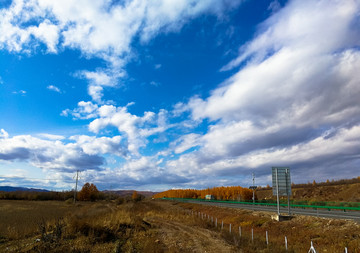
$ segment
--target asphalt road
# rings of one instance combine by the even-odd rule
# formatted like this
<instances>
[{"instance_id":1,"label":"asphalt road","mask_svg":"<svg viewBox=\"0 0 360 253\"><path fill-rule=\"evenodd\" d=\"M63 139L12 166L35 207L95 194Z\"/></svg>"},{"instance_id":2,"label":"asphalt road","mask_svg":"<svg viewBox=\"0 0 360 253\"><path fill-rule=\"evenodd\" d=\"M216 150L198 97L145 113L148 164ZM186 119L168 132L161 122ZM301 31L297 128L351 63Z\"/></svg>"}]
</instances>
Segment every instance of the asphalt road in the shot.
<instances>
[{"instance_id":1,"label":"asphalt road","mask_svg":"<svg viewBox=\"0 0 360 253\"><path fill-rule=\"evenodd\" d=\"M299 208L291 208L291 214L306 215L310 216L327 218L342 219L351 219L356 220L360 222L360 211L351 211L337 210L331 209L330 211L327 209L315 209L309 208L305 209ZM194 203L206 205L218 206L223 207L237 208L253 210L258 211L265 211L277 213L277 208L278 207L274 206L252 205L232 203L214 202L209 202L193 200L183 200L183 202ZM280 214L288 214L288 208L280 207Z\"/></svg>"}]
</instances>

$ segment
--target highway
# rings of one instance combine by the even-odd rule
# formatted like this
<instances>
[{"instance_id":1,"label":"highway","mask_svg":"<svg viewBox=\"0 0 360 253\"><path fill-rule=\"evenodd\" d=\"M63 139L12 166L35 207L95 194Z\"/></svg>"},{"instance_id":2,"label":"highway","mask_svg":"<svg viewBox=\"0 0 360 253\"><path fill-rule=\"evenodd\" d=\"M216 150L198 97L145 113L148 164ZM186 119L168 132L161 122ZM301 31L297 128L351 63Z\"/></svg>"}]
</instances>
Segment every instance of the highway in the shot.
<instances>
[{"instance_id":1,"label":"highway","mask_svg":"<svg viewBox=\"0 0 360 253\"><path fill-rule=\"evenodd\" d=\"M319 209L307 208L306 209L300 208L291 208L291 214L304 215L327 218L340 219L351 219L360 222L360 211L336 210L332 209L330 210L317 208ZM264 211L277 213L277 207L275 206L254 205L250 204L233 203L215 202L200 201L195 200L185 199L180 202L194 203L199 204L216 206L232 208L236 208L252 210L259 211ZM280 213L286 215L288 214L288 207L280 207Z\"/></svg>"}]
</instances>

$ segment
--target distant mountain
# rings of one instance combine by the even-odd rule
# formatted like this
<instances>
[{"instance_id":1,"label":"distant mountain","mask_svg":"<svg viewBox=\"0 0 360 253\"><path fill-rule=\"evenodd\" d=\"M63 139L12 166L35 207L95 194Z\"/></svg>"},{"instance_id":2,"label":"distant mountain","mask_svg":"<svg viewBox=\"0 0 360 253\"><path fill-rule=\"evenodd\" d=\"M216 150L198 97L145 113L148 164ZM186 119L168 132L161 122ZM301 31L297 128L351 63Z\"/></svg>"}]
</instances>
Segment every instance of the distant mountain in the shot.
<instances>
[{"instance_id":1,"label":"distant mountain","mask_svg":"<svg viewBox=\"0 0 360 253\"><path fill-rule=\"evenodd\" d=\"M119 190L115 191L113 190L111 191L107 190L102 191L105 193L110 193L118 195L122 197L131 196L133 194L134 190ZM142 195L146 197L150 197L159 192L143 191L137 191L137 193Z\"/></svg>"},{"instance_id":2,"label":"distant mountain","mask_svg":"<svg viewBox=\"0 0 360 253\"><path fill-rule=\"evenodd\" d=\"M20 187L4 186L0 186L0 191L8 192L19 191L23 191L40 192L49 192L48 190L40 189L30 188Z\"/></svg>"}]
</instances>

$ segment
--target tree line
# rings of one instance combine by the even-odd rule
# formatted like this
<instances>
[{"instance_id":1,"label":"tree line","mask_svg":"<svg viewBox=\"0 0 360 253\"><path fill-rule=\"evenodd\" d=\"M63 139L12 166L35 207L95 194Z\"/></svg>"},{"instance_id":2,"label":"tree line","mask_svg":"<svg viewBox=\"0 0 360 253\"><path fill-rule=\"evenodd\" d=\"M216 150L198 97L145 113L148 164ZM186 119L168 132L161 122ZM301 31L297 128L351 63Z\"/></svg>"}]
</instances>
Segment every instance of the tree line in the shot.
<instances>
[{"instance_id":1,"label":"tree line","mask_svg":"<svg viewBox=\"0 0 360 253\"><path fill-rule=\"evenodd\" d=\"M252 190L238 186L230 186L226 187L222 186L223 187L216 187L199 190L193 189L174 189L155 194L153 198L186 198L201 199L205 199L205 195L212 195L215 199L220 200L235 200L242 201L251 200L253 195Z\"/></svg>"}]
</instances>

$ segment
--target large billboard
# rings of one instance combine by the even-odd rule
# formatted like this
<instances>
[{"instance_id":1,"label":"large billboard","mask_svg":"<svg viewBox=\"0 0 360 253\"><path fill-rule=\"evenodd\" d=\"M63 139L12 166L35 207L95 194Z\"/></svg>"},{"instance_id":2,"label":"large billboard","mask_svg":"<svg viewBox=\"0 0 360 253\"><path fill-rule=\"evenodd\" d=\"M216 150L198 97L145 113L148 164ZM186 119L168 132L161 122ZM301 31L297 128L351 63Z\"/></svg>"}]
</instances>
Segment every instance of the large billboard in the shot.
<instances>
[{"instance_id":1,"label":"large billboard","mask_svg":"<svg viewBox=\"0 0 360 253\"><path fill-rule=\"evenodd\" d=\"M278 184L279 192L279 196L291 196L291 187L290 172L290 168L288 167L272 167L272 183L273 195L277 195L277 186ZM276 182L276 178L278 182L277 184Z\"/></svg>"}]
</instances>

